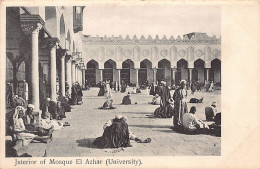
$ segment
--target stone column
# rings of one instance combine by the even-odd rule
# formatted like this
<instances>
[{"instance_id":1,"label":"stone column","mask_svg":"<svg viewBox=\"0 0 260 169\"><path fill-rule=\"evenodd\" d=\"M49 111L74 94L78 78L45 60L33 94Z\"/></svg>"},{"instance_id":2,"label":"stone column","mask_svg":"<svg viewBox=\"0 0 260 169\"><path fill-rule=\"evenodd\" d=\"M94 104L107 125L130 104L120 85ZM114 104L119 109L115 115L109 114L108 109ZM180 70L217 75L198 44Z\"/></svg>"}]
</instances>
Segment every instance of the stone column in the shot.
<instances>
[{"instance_id":1,"label":"stone column","mask_svg":"<svg viewBox=\"0 0 260 169\"><path fill-rule=\"evenodd\" d=\"M78 67L76 63L75 68L75 82L78 82Z\"/></svg>"},{"instance_id":2,"label":"stone column","mask_svg":"<svg viewBox=\"0 0 260 169\"><path fill-rule=\"evenodd\" d=\"M192 83L192 72L193 68L189 68L189 78L190 86Z\"/></svg>"},{"instance_id":3,"label":"stone column","mask_svg":"<svg viewBox=\"0 0 260 169\"><path fill-rule=\"evenodd\" d=\"M37 120L37 123L41 116L40 115L40 111L39 106L40 108L39 89L39 32L44 24L44 22L42 18L38 15L31 15L25 14L20 16L20 19L21 27L23 35L27 36L25 40L29 42L31 41L31 49L26 48L22 48L26 51L30 51L29 57L28 60L30 66L28 78L29 85L28 83L29 88L30 98L29 103L33 104L35 107L34 112L35 110L36 122Z\"/></svg>"},{"instance_id":4,"label":"stone column","mask_svg":"<svg viewBox=\"0 0 260 169\"><path fill-rule=\"evenodd\" d=\"M100 81L103 82L103 69L100 69Z\"/></svg>"},{"instance_id":5,"label":"stone column","mask_svg":"<svg viewBox=\"0 0 260 169\"><path fill-rule=\"evenodd\" d=\"M140 88L139 87L139 81L138 77L139 73L139 69L136 69L136 87Z\"/></svg>"},{"instance_id":6,"label":"stone column","mask_svg":"<svg viewBox=\"0 0 260 169\"><path fill-rule=\"evenodd\" d=\"M65 60L66 50L60 49L59 51L60 61L61 59L60 72L60 94L63 96L65 96Z\"/></svg>"},{"instance_id":7,"label":"stone column","mask_svg":"<svg viewBox=\"0 0 260 169\"><path fill-rule=\"evenodd\" d=\"M206 82L210 81L209 80L209 69L207 67L206 72Z\"/></svg>"},{"instance_id":8,"label":"stone column","mask_svg":"<svg viewBox=\"0 0 260 169\"><path fill-rule=\"evenodd\" d=\"M121 69L118 69L118 82L120 86L121 84Z\"/></svg>"},{"instance_id":9,"label":"stone column","mask_svg":"<svg viewBox=\"0 0 260 169\"><path fill-rule=\"evenodd\" d=\"M71 96L72 79L72 73L71 75L72 69L71 58L70 57L72 56L67 55L66 58L66 80L69 86L68 92Z\"/></svg>"},{"instance_id":10,"label":"stone column","mask_svg":"<svg viewBox=\"0 0 260 169\"><path fill-rule=\"evenodd\" d=\"M173 80L175 85L176 83L175 79L175 75L176 69L175 68L170 69L172 70L172 82ZM172 83L172 85L173 85L173 84Z\"/></svg>"},{"instance_id":11,"label":"stone column","mask_svg":"<svg viewBox=\"0 0 260 169\"><path fill-rule=\"evenodd\" d=\"M71 64L71 74L72 86L75 82L75 72L76 74L75 69L75 61L72 61ZM70 88L72 87L71 85Z\"/></svg>"},{"instance_id":12,"label":"stone column","mask_svg":"<svg viewBox=\"0 0 260 169\"><path fill-rule=\"evenodd\" d=\"M39 112L39 105L40 107L39 100L39 62L39 44L38 40L39 36L39 32L42 27L42 25L41 24L37 24L35 25L34 26L32 31L31 29L31 41L32 39L31 48L31 59L30 57L31 65L31 102L35 107L35 112Z\"/></svg>"},{"instance_id":13,"label":"stone column","mask_svg":"<svg viewBox=\"0 0 260 169\"><path fill-rule=\"evenodd\" d=\"M155 67L153 70L153 81L156 82L156 75L157 69Z\"/></svg>"},{"instance_id":14,"label":"stone column","mask_svg":"<svg viewBox=\"0 0 260 169\"><path fill-rule=\"evenodd\" d=\"M85 79L85 69L82 69L82 84L85 88L85 82L86 84Z\"/></svg>"},{"instance_id":15,"label":"stone column","mask_svg":"<svg viewBox=\"0 0 260 169\"><path fill-rule=\"evenodd\" d=\"M50 49L50 60L49 58L50 64L50 82L49 80L50 84L50 96L51 100L55 101L57 100L56 85L56 52L58 39L56 38L49 38L48 41L48 45Z\"/></svg>"}]
</instances>

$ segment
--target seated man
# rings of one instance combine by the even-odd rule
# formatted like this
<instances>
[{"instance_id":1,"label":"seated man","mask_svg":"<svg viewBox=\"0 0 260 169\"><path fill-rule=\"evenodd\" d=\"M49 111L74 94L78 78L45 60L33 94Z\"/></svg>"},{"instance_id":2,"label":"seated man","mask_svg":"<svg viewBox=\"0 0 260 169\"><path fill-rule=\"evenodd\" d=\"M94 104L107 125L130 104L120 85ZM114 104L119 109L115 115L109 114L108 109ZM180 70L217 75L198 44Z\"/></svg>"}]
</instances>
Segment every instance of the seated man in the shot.
<instances>
[{"instance_id":1,"label":"seated man","mask_svg":"<svg viewBox=\"0 0 260 169\"><path fill-rule=\"evenodd\" d=\"M129 91L127 95L123 97L122 104L127 105L131 104L130 92Z\"/></svg>"},{"instance_id":2,"label":"seated man","mask_svg":"<svg viewBox=\"0 0 260 169\"><path fill-rule=\"evenodd\" d=\"M140 88L136 88L136 93L141 93L141 92Z\"/></svg>"},{"instance_id":3,"label":"seated man","mask_svg":"<svg viewBox=\"0 0 260 169\"><path fill-rule=\"evenodd\" d=\"M203 132L204 129L209 129L209 127L204 123L200 120L199 121L195 115L194 115L196 111L196 107L194 106L192 106L189 113L185 113L183 116L183 120L182 125L185 133L188 134L194 134Z\"/></svg>"},{"instance_id":4,"label":"seated man","mask_svg":"<svg viewBox=\"0 0 260 169\"><path fill-rule=\"evenodd\" d=\"M136 94L137 92L135 86L132 91L132 94Z\"/></svg>"},{"instance_id":5,"label":"seated man","mask_svg":"<svg viewBox=\"0 0 260 169\"><path fill-rule=\"evenodd\" d=\"M111 109L115 109L115 107L113 105L113 99L112 98L108 98L104 103L102 107L98 108L101 109L105 109L106 110Z\"/></svg>"},{"instance_id":6,"label":"seated man","mask_svg":"<svg viewBox=\"0 0 260 169\"><path fill-rule=\"evenodd\" d=\"M206 120L209 121L214 121L215 116L217 112L216 105L217 107L216 102L214 102L211 104L212 105L205 108L205 112Z\"/></svg>"},{"instance_id":7,"label":"seated man","mask_svg":"<svg viewBox=\"0 0 260 169\"><path fill-rule=\"evenodd\" d=\"M58 98L58 101L60 101L62 106L64 107L65 112L71 112L71 107L69 103L69 98L65 97L60 95Z\"/></svg>"},{"instance_id":8,"label":"seated man","mask_svg":"<svg viewBox=\"0 0 260 169\"><path fill-rule=\"evenodd\" d=\"M58 116L57 119L60 120L67 117L65 115L65 111L64 107L63 107L61 102L59 100L57 103L57 112Z\"/></svg>"},{"instance_id":9,"label":"seated man","mask_svg":"<svg viewBox=\"0 0 260 169\"><path fill-rule=\"evenodd\" d=\"M157 93L153 98L151 104L156 105L160 105L161 98Z\"/></svg>"},{"instance_id":10,"label":"seated man","mask_svg":"<svg viewBox=\"0 0 260 169\"><path fill-rule=\"evenodd\" d=\"M122 119L115 118L110 126L106 127L104 131L102 136L95 139L96 140L92 143L95 145L97 145L98 148L114 148L125 147L129 147L131 146L130 143L128 126L126 122L121 118Z\"/></svg>"},{"instance_id":11,"label":"seated man","mask_svg":"<svg viewBox=\"0 0 260 169\"><path fill-rule=\"evenodd\" d=\"M10 103L12 108L16 108L17 106L21 106L26 107L27 105L26 101L21 97L20 97L17 95L13 95L12 100L11 98L11 103Z\"/></svg>"},{"instance_id":12,"label":"seated man","mask_svg":"<svg viewBox=\"0 0 260 169\"><path fill-rule=\"evenodd\" d=\"M146 140L138 138L135 134L130 131L129 132L129 139L132 140L133 140L139 143L147 143L151 142L151 139L150 138L144 139ZM105 129L113 124L114 120L117 119L117 120L120 119L124 120L126 123L127 121L128 120L126 116L118 115L116 115L115 118L116 119L112 119L107 121L103 127L103 130L105 130Z\"/></svg>"},{"instance_id":13,"label":"seated man","mask_svg":"<svg viewBox=\"0 0 260 169\"><path fill-rule=\"evenodd\" d=\"M202 103L204 98L202 97L201 99L193 98L190 99L189 103Z\"/></svg>"}]
</instances>

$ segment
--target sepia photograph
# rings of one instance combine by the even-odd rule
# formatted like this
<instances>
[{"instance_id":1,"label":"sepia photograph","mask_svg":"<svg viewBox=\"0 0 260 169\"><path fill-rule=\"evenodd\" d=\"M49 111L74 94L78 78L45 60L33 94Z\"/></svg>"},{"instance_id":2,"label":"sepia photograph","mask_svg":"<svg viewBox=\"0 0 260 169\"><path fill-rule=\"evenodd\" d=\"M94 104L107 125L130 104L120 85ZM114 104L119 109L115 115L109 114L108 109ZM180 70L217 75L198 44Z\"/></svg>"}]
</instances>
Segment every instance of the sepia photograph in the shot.
<instances>
[{"instance_id":1,"label":"sepia photograph","mask_svg":"<svg viewBox=\"0 0 260 169\"><path fill-rule=\"evenodd\" d=\"M104 5L78 6L6 6L6 157L72 157L107 156L221 156L221 12L218 6L192 6L138 5L132 6Z\"/></svg>"},{"instance_id":2,"label":"sepia photograph","mask_svg":"<svg viewBox=\"0 0 260 169\"><path fill-rule=\"evenodd\" d=\"M68 1L30 0L16 1L2 0L0 4L0 87L1 104L0 133L0 168L151 168L260 168L259 158L260 150L258 145L260 140L259 127L259 106L260 98L259 77L260 5L255 1L224 2L210 1L130 1L100 1L84 0Z\"/></svg>"}]
</instances>

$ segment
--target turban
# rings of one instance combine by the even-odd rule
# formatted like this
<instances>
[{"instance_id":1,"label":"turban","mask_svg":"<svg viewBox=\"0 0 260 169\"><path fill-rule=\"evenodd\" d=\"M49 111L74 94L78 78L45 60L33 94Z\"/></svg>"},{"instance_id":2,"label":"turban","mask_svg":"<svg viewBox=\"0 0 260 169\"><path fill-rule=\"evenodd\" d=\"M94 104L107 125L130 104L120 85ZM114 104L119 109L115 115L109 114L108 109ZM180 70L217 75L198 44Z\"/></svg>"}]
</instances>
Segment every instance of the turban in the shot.
<instances>
[{"instance_id":1,"label":"turban","mask_svg":"<svg viewBox=\"0 0 260 169\"><path fill-rule=\"evenodd\" d=\"M35 106L32 104L28 104L28 106L26 107L33 108L34 110Z\"/></svg>"}]
</instances>

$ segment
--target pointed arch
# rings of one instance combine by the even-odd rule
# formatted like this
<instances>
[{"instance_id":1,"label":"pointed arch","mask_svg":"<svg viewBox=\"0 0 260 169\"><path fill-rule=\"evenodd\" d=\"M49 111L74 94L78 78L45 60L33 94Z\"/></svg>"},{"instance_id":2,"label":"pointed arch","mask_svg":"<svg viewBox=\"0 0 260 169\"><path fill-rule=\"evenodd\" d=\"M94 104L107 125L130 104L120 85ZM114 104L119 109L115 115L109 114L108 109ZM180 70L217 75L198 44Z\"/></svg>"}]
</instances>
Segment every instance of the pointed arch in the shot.
<instances>
[{"instance_id":1,"label":"pointed arch","mask_svg":"<svg viewBox=\"0 0 260 169\"><path fill-rule=\"evenodd\" d=\"M60 44L62 48L65 48L65 24L64 15L62 14L60 18Z\"/></svg>"}]
</instances>

